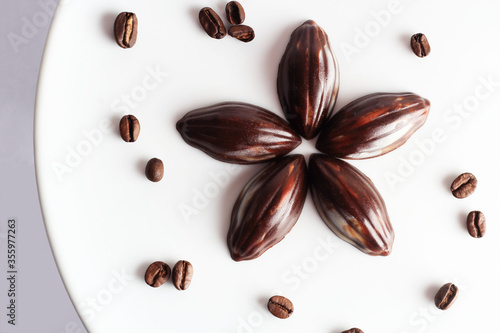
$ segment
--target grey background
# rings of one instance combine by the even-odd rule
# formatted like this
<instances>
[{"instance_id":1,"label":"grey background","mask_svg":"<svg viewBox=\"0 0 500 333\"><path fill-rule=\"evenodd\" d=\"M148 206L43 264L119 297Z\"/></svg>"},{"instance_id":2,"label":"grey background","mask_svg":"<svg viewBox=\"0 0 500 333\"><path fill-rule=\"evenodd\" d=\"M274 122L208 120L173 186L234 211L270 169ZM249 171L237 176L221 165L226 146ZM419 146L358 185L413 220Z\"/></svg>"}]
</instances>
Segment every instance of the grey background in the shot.
<instances>
[{"instance_id":1,"label":"grey background","mask_svg":"<svg viewBox=\"0 0 500 333\"><path fill-rule=\"evenodd\" d=\"M0 302L1 306L0 333L22 332L71 333L82 333L86 332L68 296L58 272L50 249L41 214L36 186L33 152L33 119L37 79L45 42L57 0L23 0L7 1L3 0L0 23L1 49L0 74L0 252L1 253L0 266L3 272L0 284ZM6 313L8 285L5 277L7 269L5 232L8 218L16 218L18 222L17 247L18 278L17 285L17 317L15 326L8 324Z\"/></svg>"}]
</instances>

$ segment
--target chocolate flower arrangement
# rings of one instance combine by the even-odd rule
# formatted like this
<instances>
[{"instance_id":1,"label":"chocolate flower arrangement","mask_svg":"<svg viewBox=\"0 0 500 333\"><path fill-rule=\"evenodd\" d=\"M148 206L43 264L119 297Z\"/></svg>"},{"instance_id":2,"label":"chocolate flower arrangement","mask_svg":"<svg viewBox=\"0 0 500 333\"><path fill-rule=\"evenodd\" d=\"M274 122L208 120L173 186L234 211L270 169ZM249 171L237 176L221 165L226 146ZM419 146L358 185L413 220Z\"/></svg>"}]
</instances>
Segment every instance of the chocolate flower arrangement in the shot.
<instances>
[{"instance_id":1,"label":"chocolate flower arrangement","mask_svg":"<svg viewBox=\"0 0 500 333\"><path fill-rule=\"evenodd\" d=\"M430 106L429 101L412 93L376 93L362 97L348 104L331 117L338 93L339 81L338 63L330 47L327 33L313 21L308 20L293 32L279 66L277 84L279 100L288 123L274 113L254 105L235 102L227 102L190 111L177 124L177 129L188 144L223 162L247 164L271 161L248 181L233 206L227 242L231 256L235 261L255 259L283 239L296 223L301 213L309 187L316 207L322 219L337 236L370 255L390 255L394 234L383 199L370 179L359 170L341 159L368 159L385 154L403 145L425 122ZM308 170L303 155L286 155L302 143L300 136L310 139L320 134L315 147L324 154L314 154L310 157Z\"/></svg>"}]
</instances>

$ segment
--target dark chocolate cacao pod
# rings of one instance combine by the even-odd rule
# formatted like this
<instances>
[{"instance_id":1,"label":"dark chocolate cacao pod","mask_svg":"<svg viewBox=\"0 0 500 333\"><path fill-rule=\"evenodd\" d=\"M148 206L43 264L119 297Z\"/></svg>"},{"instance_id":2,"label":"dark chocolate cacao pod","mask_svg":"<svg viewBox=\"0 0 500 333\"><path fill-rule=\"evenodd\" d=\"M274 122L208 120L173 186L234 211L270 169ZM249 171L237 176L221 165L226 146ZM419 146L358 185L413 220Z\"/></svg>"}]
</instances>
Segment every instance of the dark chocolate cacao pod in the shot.
<instances>
[{"instance_id":1,"label":"dark chocolate cacao pod","mask_svg":"<svg viewBox=\"0 0 500 333\"><path fill-rule=\"evenodd\" d=\"M310 157L309 166L309 181L312 197L318 212L325 223L337 236L356 247L367 254L387 256L391 252L394 239L394 234L383 199L371 180L359 170L350 164L336 158L320 154L314 154Z\"/></svg>"},{"instance_id":2,"label":"dark chocolate cacao pod","mask_svg":"<svg viewBox=\"0 0 500 333\"><path fill-rule=\"evenodd\" d=\"M228 247L233 260L238 261L255 259L283 239L296 223L302 210L307 194L307 175L305 159L302 155L289 155L278 159L272 162L254 176L245 186L236 201L232 211L231 222L227 238Z\"/></svg>"},{"instance_id":3,"label":"dark chocolate cacao pod","mask_svg":"<svg viewBox=\"0 0 500 333\"><path fill-rule=\"evenodd\" d=\"M177 129L186 143L205 152L212 157L224 162L247 164L262 162L280 156L285 155L300 145L301 139L284 120L275 114L263 108L251 104L232 102L226 102L188 112L176 125Z\"/></svg>"},{"instance_id":4,"label":"dark chocolate cacao pod","mask_svg":"<svg viewBox=\"0 0 500 333\"><path fill-rule=\"evenodd\" d=\"M430 101L412 93L375 93L360 98L346 105L333 116L328 122L321 133L315 147L322 152L335 157L351 159L366 159L386 154L401 146L425 123L430 107Z\"/></svg>"},{"instance_id":5,"label":"dark chocolate cacao pod","mask_svg":"<svg viewBox=\"0 0 500 333\"><path fill-rule=\"evenodd\" d=\"M326 32L313 21L309 20L297 28L292 34L284 54L279 65L277 84L279 98L284 114L294 129L307 140L316 136L331 114L337 97L339 85L339 67L336 58L331 49Z\"/></svg>"}]
</instances>

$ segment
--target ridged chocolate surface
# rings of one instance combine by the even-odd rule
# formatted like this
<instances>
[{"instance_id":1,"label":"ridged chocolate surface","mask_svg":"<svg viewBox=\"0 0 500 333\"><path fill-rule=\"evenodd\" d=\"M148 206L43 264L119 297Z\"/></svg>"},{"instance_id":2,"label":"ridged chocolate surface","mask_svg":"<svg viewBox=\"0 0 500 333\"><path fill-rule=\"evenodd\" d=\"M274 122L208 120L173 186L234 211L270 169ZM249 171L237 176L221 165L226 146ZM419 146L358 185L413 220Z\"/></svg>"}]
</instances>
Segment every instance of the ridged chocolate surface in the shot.
<instances>
[{"instance_id":1,"label":"ridged chocolate surface","mask_svg":"<svg viewBox=\"0 0 500 333\"><path fill-rule=\"evenodd\" d=\"M177 129L186 143L205 152L212 157L224 162L246 164L262 162L280 156L285 155L294 149L301 143L301 139L284 120L275 114L263 108L251 104L232 102L228 102L194 110L186 114L177 124Z\"/></svg>"},{"instance_id":2,"label":"ridged chocolate surface","mask_svg":"<svg viewBox=\"0 0 500 333\"><path fill-rule=\"evenodd\" d=\"M335 103L339 86L339 69L337 61L331 49L326 32L313 21L309 20L293 31L289 42L279 65L277 84L278 93L281 105L286 117L294 129L306 139L311 139L317 135L330 115Z\"/></svg>"},{"instance_id":3,"label":"ridged chocolate surface","mask_svg":"<svg viewBox=\"0 0 500 333\"><path fill-rule=\"evenodd\" d=\"M307 193L307 175L305 159L302 155L289 155L278 159L272 162L254 176L245 186L236 201L232 211L231 222L227 238L228 247L232 258L236 261L255 259L283 239L296 223L302 210Z\"/></svg>"},{"instance_id":4,"label":"ridged chocolate surface","mask_svg":"<svg viewBox=\"0 0 500 333\"><path fill-rule=\"evenodd\" d=\"M309 163L309 181L312 197L318 212L325 223L337 236L356 247L367 254L387 256L391 252L394 239L394 234L383 199L371 180L359 170L353 166L341 160L321 154L312 154Z\"/></svg>"},{"instance_id":5,"label":"ridged chocolate surface","mask_svg":"<svg viewBox=\"0 0 500 333\"><path fill-rule=\"evenodd\" d=\"M365 159L383 155L403 145L411 136L417 130L425 123L430 107L430 101L412 93L375 93L360 98L348 104L340 110L329 120L317 141L316 148L322 152L335 157L351 159Z\"/></svg>"}]
</instances>

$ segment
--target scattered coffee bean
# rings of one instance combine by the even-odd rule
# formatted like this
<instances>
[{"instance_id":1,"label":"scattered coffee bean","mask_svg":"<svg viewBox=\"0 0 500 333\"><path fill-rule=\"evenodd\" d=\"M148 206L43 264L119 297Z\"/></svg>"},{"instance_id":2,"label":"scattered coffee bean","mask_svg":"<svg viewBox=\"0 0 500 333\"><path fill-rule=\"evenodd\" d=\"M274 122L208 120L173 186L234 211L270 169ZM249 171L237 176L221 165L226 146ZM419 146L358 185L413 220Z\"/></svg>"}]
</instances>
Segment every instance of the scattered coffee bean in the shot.
<instances>
[{"instance_id":1,"label":"scattered coffee bean","mask_svg":"<svg viewBox=\"0 0 500 333\"><path fill-rule=\"evenodd\" d=\"M480 211L472 211L468 214L467 219L467 225L468 231L471 236L475 238L480 238L484 236L486 229L485 215Z\"/></svg>"},{"instance_id":2,"label":"scattered coffee bean","mask_svg":"<svg viewBox=\"0 0 500 333\"><path fill-rule=\"evenodd\" d=\"M430 52L430 46L427 39L425 35L421 33L416 33L418 34L414 34L411 38L411 47L414 53L419 57L426 57Z\"/></svg>"},{"instance_id":3,"label":"scattered coffee bean","mask_svg":"<svg viewBox=\"0 0 500 333\"><path fill-rule=\"evenodd\" d=\"M152 287L158 288L165 283L169 278L171 273L171 269L165 262L158 261L151 264L147 269L145 275L145 282Z\"/></svg>"},{"instance_id":4,"label":"scattered coffee bean","mask_svg":"<svg viewBox=\"0 0 500 333\"><path fill-rule=\"evenodd\" d=\"M190 285L192 279L193 273L193 267L191 263L187 261L182 260L177 262L173 268L173 273L172 277L175 288L179 290L186 290Z\"/></svg>"},{"instance_id":5,"label":"scattered coffee bean","mask_svg":"<svg viewBox=\"0 0 500 333\"><path fill-rule=\"evenodd\" d=\"M125 142L135 142L137 139L139 135L140 131L140 124L138 120L135 116L131 115L127 115L123 117L122 118L120 122L120 134L122 138Z\"/></svg>"},{"instance_id":6,"label":"scattered coffee bean","mask_svg":"<svg viewBox=\"0 0 500 333\"><path fill-rule=\"evenodd\" d=\"M351 329L341 332L343 333L364 333L361 329L357 328L351 328Z\"/></svg>"},{"instance_id":7,"label":"scattered coffee bean","mask_svg":"<svg viewBox=\"0 0 500 333\"><path fill-rule=\"evenodd\" d=\"M451 186L451 191L453 195L457 198L465 198L469 196L473 193L477 186L477 179L473 174L469 173L463 173L456 178L453 182Z\"/></svg>"},{"instance_id":8,"label":"scattered coffee bean","mask_svg":"<svg viewBox=\"0 0 500 333\"><path fill-rule=\"evenodd\" d=\"M156 158L151 158L153 159L149 160L146 166L145 172L148 179L153 182L157 182L161 180L163 178L164 172L164 167L163 163L160 159Z\"/></svg>"},{"instance_id":9,"label":"scattered coffee bean","mask_svg":"<svg viewBox=\"0 0 500 333\"><path fill-rule=\"evenodd\" d=\"M254 30L250 26L244 25L234 25L236 26L231 26L229 29L229 35L241 41L245 42L249 42L253 40L255 36Z\"/></svg>"},{"instance_id":10,"label":"scattered coffee bean","mask_svg":"<svg viewBox=\"0 0 500 333\"><path fill-rule=\"evenodd\" d=\"M276 317L283 319L289 318L292 314L294 310L293 304L290 300L285 297L281 296L274 296L269 299L268 304L268 310Z\"/></svg>"},{"instance_id":11,"label":"scattered coffee bean","mask_svg":"<svg viewBox=\"0 0 500 333\"><path fill-rule=\"evenodd\" d=\"M117 17L114 24L114 32L116 41L120 47L125 48L130 48L134 46L137 40L138 22L137 18L135 14L130 12L121 12Z\"/></svg>"},{"instance_id":12,"label":"scattered coffee bean","mask_svg":"<svg viewBox=\"0 0 500 333\"><path fill-rule=\"evenodd\" d=\"M205 7L200 10L199 15L199 20L202 26L208 35L213 38L218 39L222 39L226 34L226 29L220 17L214 10L209 7Z\"/></svg>"},{"instance_id":13,"label":"scattered coffee bean","mask_svg":"<svg viewBox=\"0 0 500 333\"><path fill-rule=\"evenodd\" d=\"M242 6L239 2L235 1L231 1L226 4L226 5L225 9L227 18L230 23L235 25L244 23L245 18L245 12Z\"/></svg>"},{"instance_id":14,"label":"scattered coffee bean","mask_svg":"<svg viewBox=\"0 0 500 333\"><path fill-rule=\"evenodd\" d=\"M451 283L446 283L448 284L443 285L438 291L435 296L434 301L435 304L438 309L445 310L451 307L451 306L455 301L458 295L459 290L457 286Z\"/></svg>"}]
</instances>

